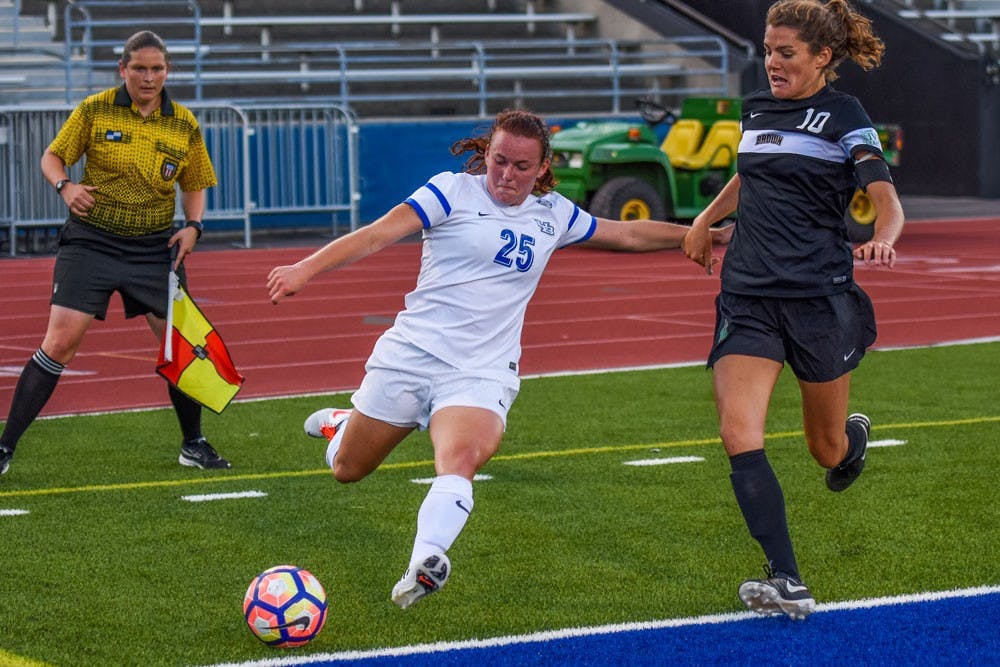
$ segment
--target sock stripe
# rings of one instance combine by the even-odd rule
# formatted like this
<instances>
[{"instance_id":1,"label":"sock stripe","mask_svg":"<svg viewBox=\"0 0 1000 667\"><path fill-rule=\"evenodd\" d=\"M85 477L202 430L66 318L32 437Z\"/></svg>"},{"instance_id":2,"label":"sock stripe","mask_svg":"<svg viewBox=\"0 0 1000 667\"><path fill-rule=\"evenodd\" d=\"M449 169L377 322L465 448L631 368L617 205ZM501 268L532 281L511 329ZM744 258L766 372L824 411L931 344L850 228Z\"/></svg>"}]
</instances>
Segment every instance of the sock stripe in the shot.
<instances>
[{"instance_id":1,"label":"sock stripe","mask_svg":"<svg viewBox=\"0 0 1000 667\"><path fill-rule=\"evenodd\" d=\"M44 353L40 347L34 354L32 358L43 370L53 375L59 376L66 366L53 360Z\"/></svg>"}]
</instances>

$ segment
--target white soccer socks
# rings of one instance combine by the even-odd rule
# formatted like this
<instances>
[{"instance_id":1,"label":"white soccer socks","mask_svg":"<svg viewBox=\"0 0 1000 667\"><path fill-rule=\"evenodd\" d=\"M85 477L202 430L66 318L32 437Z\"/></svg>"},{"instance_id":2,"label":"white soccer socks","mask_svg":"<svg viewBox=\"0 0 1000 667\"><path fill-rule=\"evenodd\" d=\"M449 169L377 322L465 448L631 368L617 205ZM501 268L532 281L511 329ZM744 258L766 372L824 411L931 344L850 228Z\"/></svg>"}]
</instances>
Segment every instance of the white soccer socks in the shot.
<instances>
[{"instance_id":1,"label":"white soccer socks","mask_svg":"<svg viewBox=\"0 0 1000 667\"><path fill-rule=\"evenodd\" d=\"M343 439L347 419L345 418L330 440L326 451L325 458L328 467L332 470L334 467L334 461Z\"/></svg>"},{"instance_id":2,"label":"white soccer socks","mask_svg":"<svg viewBox=\"0 0 1000 667\"><path fill-rule=\"evenodd\" d=\"M332 470L334 459L340 447L347 421L352 413L352 409L330 408L325 408L311 414L304 422L304 430L306 434L312 437L327 439L329 443L325 456L328 465Z\"/></svg>"},{"instance_id":3,"label":"white soccer socks","mask_svg":"<svg viewBox=\"0 0 1000 667\"><path fill-rule=\"evenodd\" d=\"M457 475L442 475L435 478L418 512L416 536L409 566L393 589L391 597L394 603L405 609L427 595L440 589L447 582L451 569L450 562L445 552L450 548L464 527L473 507L471 481Z\"/></svg>"},{"instance_id":4,"label":"white soccer socks","mask_svg":"<svg viewBox=\"0 0 1000 667\"><path fill-rule=\"evenodd\" d=\"M410 562L411 566L421 562L433 554L446 552L458 537L471 513L473 506L472 482L458 475L443 475L435 478L419 510L417 520L417 530Z\"/></svg>"}]
</instances>

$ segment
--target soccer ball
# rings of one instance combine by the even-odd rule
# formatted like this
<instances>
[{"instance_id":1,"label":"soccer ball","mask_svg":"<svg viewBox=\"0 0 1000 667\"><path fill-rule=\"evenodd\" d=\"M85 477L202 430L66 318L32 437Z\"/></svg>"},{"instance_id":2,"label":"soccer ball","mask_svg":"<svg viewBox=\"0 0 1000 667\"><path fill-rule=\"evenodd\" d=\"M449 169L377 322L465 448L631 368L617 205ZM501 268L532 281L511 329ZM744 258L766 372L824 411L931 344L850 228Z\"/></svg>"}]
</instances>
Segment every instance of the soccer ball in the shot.
<instances>
[{"instance_id":1,"label":"soccer ball","mask_svg":"<svg viewBox=\"0 0 1000 667\"><path fill-rule=\"evenodd\" d=\"M246 623L253 634L262 642L272 647L287 648L304 645L316 637L324 625L327 609L326 593L317 578L307 570L291 565L280 565L266 570L254 578L246 592L243 606Z\"/></svg>"}]
</instances>

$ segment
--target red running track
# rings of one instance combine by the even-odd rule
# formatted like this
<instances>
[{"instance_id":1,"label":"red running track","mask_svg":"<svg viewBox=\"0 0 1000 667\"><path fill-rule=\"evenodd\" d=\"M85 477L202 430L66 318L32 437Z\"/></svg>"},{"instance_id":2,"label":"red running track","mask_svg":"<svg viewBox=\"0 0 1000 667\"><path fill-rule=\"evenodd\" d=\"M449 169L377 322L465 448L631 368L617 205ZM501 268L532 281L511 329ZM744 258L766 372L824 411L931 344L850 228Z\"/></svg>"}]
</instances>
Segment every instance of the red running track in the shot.
<instances>
[{"instance_id":1,"label":"red running track","mask_svg":"<svg viewBox=\"0 0 1000 667\"><path fill-rule=\"evenodd\" d=\"M246 381L238 399L352 390L360 384L365 360L375 340L402 307L404 294L413 287L419 264L419 243L403 243L341 270L322 275L298 295L275 307L268 301L264 282L272 266L294 262L312 249L300 248L205 251L191 255L187 263L193 297L222 335ZM566 371L697 363L706 357L712 333L714 299L719 278L707 275L678 251L634 254L571 248L556 252L528 310L523 337L522 374L531 375ZM911 222L897 246L899 262L893 271L857 265L856 277L875 302L879 327L878 348L940 344L958 340L1000 338L1000 219ZM69 366L42 415L70 414L168 405L164 382L154 374L156 344L143 319L125 321L116 296L106 322L95 322L77 356ZM0 259L0 280L4 293L0 330L0 418L6 417L19 371L39 345L46 326L53 257Z\"/></svg>"}]
</instances>

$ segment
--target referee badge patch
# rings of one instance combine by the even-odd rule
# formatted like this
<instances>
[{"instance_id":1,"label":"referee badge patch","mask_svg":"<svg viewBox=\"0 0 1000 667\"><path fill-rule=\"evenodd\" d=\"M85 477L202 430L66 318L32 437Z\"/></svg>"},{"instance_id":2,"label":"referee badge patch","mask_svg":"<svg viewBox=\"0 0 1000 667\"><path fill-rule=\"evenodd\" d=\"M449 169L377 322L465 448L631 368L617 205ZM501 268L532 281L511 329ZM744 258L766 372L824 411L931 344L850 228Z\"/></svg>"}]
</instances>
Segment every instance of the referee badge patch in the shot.
<instances>
[{"instance_id":1,"label":"referee badge patch","mask_svg":"<svg viewBox=\"0 0 1000 667\"><path fill-rule=\"evenodd\" d=\"M178 167L178 163L165 159L161 167L161 177L165 180L171 180L176 175Z\"/></svg>"}]
</instances>

